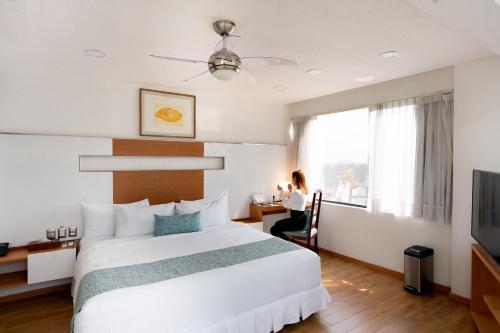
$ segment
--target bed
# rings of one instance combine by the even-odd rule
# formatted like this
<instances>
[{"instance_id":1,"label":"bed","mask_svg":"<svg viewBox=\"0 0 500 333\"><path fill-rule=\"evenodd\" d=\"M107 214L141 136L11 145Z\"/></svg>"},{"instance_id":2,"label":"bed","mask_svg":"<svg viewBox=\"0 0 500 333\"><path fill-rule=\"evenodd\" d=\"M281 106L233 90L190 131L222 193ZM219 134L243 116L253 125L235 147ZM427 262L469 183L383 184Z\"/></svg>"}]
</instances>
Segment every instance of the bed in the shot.
<instances>
[{"instance_id":1,"label":"bed","mask_svg":"<svg viewBox=\"0 0 500 333\"><path fill-rule=\"evenodd\" d=\"M313 252L238 223L225 223L206 228L199 232L168 235L159 237L143 236L122 238L106 237L84 237L77 260L72 291L75 305L75 310L72 324L74 333L125 332L199 332L222 333L237 332L262 333L277 332L286 324L295 323L324 308L331 300L321 281L320 258Z\"/></svg>"}]
</instances>

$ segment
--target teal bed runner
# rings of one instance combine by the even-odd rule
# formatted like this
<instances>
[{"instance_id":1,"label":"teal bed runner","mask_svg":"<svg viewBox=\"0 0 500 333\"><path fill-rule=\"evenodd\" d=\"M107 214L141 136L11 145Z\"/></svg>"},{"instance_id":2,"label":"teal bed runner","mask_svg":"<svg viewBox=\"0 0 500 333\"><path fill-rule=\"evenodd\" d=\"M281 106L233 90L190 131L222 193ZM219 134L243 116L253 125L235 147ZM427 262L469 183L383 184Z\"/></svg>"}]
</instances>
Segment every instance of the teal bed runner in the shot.
<instances>
[{"instance_id":1,"label":"teal bed runner","mask_svg":"<svg viewBox=\"0 0 500 333\"><path fill-rule=\"evenodd\" d=\"M295 244L274 237L265 240L204 252L152 262L119 267L101 269L89 272L81 279L74 309L74 314L78 313L86 301L95 296L112 290L155 283L171 279L201 272L230 266L270 256L282 253L298 250L303 248Z\"/></svg>"}]
</instances>

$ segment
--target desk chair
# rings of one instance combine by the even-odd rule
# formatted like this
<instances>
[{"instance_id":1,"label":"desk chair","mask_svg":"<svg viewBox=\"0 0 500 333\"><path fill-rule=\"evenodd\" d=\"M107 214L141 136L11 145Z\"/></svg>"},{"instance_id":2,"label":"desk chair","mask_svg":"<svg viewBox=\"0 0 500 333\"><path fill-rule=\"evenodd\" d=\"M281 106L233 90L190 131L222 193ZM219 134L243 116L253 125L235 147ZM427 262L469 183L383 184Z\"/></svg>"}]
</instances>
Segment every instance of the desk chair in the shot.
<instances>
[{"instance_id":1,"label":"desk chair","mask_svg":"<svg viewBox=\"0 0 500 333\"><path fill-rule=\"evenodd\" d=\"M314 252L318 253L318 231L320 212L321 205L322 199L322 191L318 189L314 193L313 198L310 209L306 209L307 221L304 229L295 231L287 231L283 232L287 237L289 241L294 242L307 247L309 249L311 249L311 243L314 239L314 245L312 249Z\"/></svg>"}]
</instances>

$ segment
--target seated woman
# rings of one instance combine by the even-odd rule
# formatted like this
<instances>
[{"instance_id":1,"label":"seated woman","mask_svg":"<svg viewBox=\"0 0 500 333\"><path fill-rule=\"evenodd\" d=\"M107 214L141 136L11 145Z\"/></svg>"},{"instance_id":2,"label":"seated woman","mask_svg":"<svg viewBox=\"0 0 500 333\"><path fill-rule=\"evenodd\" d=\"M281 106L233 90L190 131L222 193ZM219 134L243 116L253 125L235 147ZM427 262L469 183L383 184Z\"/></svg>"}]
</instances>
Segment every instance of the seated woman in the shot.
<instances>
[{"instance_id":1,"label":"seated woman","mask_svg":"<svg viewBox=\"0 0 500 333\"><path fill-rule=\"evenodd\" d=\"M278 189L280 192L283 204L286 208L290 208L290 218L284 219L276 222L273 227L271 227L270 231L272 235L286 240L288 238L282 233L285 231L294 231L303 229L305 227L307 220L304 212L306 207L306 196L308 193L308 189L306 183L305 176L303 172L299 170L292 172L292 184L287 185L290 192L290 197L286 198L283 188L278 185Z\"/></svg>"}]
</instances>

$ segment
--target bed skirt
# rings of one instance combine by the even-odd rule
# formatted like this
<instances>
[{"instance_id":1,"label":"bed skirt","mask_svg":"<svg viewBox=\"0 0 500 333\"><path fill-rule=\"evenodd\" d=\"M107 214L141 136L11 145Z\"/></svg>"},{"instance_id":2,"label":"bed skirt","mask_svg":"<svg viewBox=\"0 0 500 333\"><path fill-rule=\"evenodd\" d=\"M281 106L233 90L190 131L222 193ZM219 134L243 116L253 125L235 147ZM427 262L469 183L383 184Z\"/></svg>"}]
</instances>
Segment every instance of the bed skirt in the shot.
<instances>
[{"instance_id":1,"label":"bed skirt","mask_svg":"<svg viewBox=\"0 0 500 333\"><path fill-rule=\"evenodd\" d=\"M325 287L321 284L315 288L294 294L273 302L248 311L243 312L238 315L224 320L201 330L189 331L189 333L263 333L277 332L285 326L283 325L296 323L325 308L332 301Z\"/></svg>"}]
</instances>

